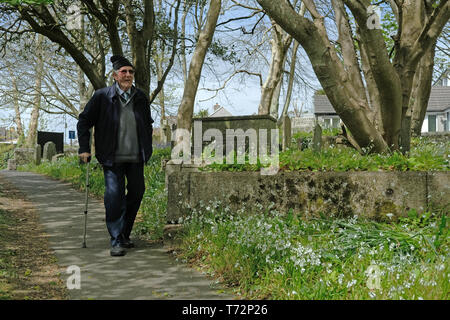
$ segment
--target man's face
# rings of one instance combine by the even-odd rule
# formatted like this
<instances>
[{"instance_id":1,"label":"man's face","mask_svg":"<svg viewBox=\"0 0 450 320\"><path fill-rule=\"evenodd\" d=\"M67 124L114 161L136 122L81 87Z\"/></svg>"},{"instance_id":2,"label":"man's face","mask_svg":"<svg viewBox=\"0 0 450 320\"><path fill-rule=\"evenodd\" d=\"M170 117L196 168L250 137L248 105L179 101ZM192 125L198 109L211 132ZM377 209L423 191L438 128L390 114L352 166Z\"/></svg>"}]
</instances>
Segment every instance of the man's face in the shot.
<instances>
[{"instance_id":1,"label":"man's face","mask_svg":"<svg viewBox=\"0 0 450 320\"><path fill-rule=\"evenodd\" d=\"M113 77L117 82L122 90L126 91L131 88L134 78L134 69L129 66L125 66L120 68L117 72L113 73Z\"/></svg>"}]
</instances>

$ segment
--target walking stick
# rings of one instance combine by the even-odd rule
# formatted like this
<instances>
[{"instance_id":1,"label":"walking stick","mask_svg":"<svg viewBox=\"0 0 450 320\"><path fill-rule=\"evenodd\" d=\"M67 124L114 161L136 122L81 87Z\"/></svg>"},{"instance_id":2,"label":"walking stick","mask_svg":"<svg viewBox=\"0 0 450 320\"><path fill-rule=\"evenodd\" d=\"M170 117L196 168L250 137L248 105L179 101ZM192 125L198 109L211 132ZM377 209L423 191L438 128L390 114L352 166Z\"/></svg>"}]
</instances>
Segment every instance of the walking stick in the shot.
<instances>
[{"instance_id":1,"label":"walking stick","mask_svg":"<svg viewBox=\"0 0 450 320\"><path fill-rule=\"evenodd\" d=\"M88 203L88 199L89 181L89 164L90 164L89 160L88 160L86 168L86 181L85 200L85 206L84 217L85 215L84 224L84 233L83 248L87 248L86 243L87 224Z\"/></svg>"}]
</instances>

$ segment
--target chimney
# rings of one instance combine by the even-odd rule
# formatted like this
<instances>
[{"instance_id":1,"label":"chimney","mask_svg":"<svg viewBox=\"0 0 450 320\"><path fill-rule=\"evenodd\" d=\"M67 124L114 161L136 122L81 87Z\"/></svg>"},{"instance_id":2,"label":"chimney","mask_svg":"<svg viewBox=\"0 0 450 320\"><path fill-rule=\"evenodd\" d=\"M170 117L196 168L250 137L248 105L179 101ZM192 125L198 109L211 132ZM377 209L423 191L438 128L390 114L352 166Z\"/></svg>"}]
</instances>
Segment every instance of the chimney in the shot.
<instances>
[{"instance_id":1,"label":"chimney","mask_svg":"<svg viewBox=\"0 0 450 320\"><path fill-rule=\"evenodd\" d=\"M214 112L218 110L221 106L217 103L214 105Z\"/></svg>"}]
</instances>

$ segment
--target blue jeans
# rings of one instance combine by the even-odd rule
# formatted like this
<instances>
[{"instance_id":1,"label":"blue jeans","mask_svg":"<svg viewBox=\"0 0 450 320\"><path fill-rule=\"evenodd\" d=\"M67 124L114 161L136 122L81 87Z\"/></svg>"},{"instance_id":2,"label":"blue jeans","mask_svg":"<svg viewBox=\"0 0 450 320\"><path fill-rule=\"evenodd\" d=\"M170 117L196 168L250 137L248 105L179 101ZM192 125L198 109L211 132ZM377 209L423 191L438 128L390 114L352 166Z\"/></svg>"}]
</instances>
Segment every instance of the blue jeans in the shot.
<instances>
[{"instance_id":1,"label":"blue jeans","mask_svg":"<svg viewBox=\"0 0 450 320\"><path fill-rule=\"evenodd\" d=\"M106 212L106 223L108 231L111 237L111 245L115 246L125 239L129 239L132 228L145 191L144 173L143 168L143 163L116 163L111 167L107 166L103 166L105 182L105 188L104 201ZM126 185L127 193L125 193L125 177L127 183Z\"/></svg>"}]
</instances>

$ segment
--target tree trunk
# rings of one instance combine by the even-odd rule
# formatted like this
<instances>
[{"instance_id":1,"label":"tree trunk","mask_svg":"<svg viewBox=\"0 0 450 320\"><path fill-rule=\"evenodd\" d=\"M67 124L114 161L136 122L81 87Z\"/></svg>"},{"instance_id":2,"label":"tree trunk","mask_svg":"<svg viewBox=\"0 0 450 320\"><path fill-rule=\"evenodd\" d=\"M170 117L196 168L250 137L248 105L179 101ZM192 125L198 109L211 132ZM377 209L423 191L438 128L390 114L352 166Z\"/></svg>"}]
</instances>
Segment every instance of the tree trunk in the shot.
<instances>
[{"instance_id":1,"label":"tree trunk","mask_svg":"<svg viewBox=\"0 0 450 320\"><path fill-rule=\"evenodd\" d=\"M135 79L136 87L140 88L149 98L150 94L150 67L149 58L147 55L148 49L151 45L153 41L153 36L155 20L155 17L153 0L144 0L144 19L142 29L138 30L132 4L131 1L124 1L125 11L125 15L127 23L127 32L129 37L133 55L132 59L134 67L136 68Z\"/></svg>"},{"instance_id":2,"label":"tree trunk","mask_svg":"<svg viewBox=\"0 0 450 320\"><path fill-rule=\"evenodd\" d=\"M432 76L434 65L434 58L436 46L435 45L428 50L422 58L414 79L410 105L412 106L411 127L411 134L414 136L420 136L422 127L426 112L431 91Z\"/></svg>"},{"instance_id":3,"label":"tree trunk","mask_svg":"<svg viewBox=\"0 0 450 320\"><path fill-rule=\"evenodd\" d=\"M39 113L41 105L41 88L43 71L44 67L43 46L43 40L44 36L42 34L38 34L37 47L36 53L37 61L36 65L35 88L35 97L29 125L28 135L26 145L30 148L34 147L37 141L37 131L38 127Z\"/></svg>"},{"instance_id":4,"label":"tree trunk","mask_svg":"<svg viewBox=\"0 0 450 320\"><path fill-rule=\"evenodd\" d=\"M297 54L299 46L298 40L297 42L295 39L294 44L292 50L292 55L290 65L290 69L288 87L285 101L281 116L280 115L280 120L285 116L287 115L287 111L288 111L292 95L294 81L295 75L295 71L297 58Z\"/></svg>"},{"instance_id":5,"label":"tree trunk","mask_svg":"<svg viewBox=\"0 0 450 320\"><path fill-rule=\"evenodd\" d=\"M81 113L84 109L84 108L88 102L90 97L86 84L84 77L85 73L83 72L82 68L78 66L77 81L80 100L79 109ZM85 29L84 18L81 22L80 39L80 43L84 46L86 45L85 34Z\"/></svg>"},{"instance_id":6,"label":"tree trunk","mask_svg":"<svg viewBox=\"0 0 450 320\"><path fill-rule=\"evenodd\" d=\"M275 111L270 109L274 104L278 105L278 101L273 101L279 98L279 90L277 95L277 89L280 89L284 68L286 53L292 41L292 37L284 32L280 26L276 24L276 22L272 20L272 34L273 36L271 41L272 53L270 69L266 80L261 90L261 97L258 110L258 114L263 115L274 113Z\"/></svg>"},{"instance_id":7,"label":"tree trunk","mask_svg":"<svg viewBox=\"0 0 450 320\"><path fill-rule=\"evenodd\" d=\"M191 122L193 114L194 104L203 65L207 51L212 41L221 7L221 0L211 0L210 6L208 12L207 19L205 27L201 30L193 56L190 64L187 83L184 89L183 97L178 111L177 120L177 129L186 129L189 133L191 129ZM177 135L177 142L181 142L181 136Z\"/></svg>"},{"instance_id":8,"label":"tree trunk","mask_svg":"<svg viewBox=\"0 0 450 320\"><path fill-rule=\"evenodd\" d=\"M17 133L19 138L18 141L18 145L21 145L24 141L24 132L22 124L20 109L19 98L19 92L17 84L17 79L14 73L11 69L9 65L8 64L8 69L12 80L13 96L13 101L15 113L15 117L14 119L17 129Z\"/></svg>"},{"instance_id":9,"label":"tree trunk","mask_svg":"<svg viewBox=\"0 0 450 320\"><path fill-rule=\"evenodd\" d=\"M399 26L397 34L394 38L394 61L391 62L382 30L369 24L371 17L368 8L371 2L367 0L333 0L342 54L338 56L334 41L329 40L324 19L316 8L313 0L303 0L313 19L300 17L288 0L280 0L276 2L268 0L257 0L269 16L298 41L306 51L316 74L330 102L361 147L368 148L373 152L381 152L400 149L405 152L409 150L411 119L411 94L418 63L429 49L436 44L437 39L450 17L450 5L448 1L441 1L432 6L429 1L413 0L401 2L397 1L390 1ZM369 97L362 89L356 56L358 48L360 51ZM357 37L360 43L359 48L355 47L347 13L351 12L356 23ZM373 122L382 124L382 129ZM379 113L373 113L373 108L378 112L379 106ZM425 87L421 82L420 87Z\"/></svg>"},{"instance_id":10,"label":"tree trunk","mask_svg":"<svg viewBox=\"0 0 450 320\"><path fill-rule=\"evenodd\" d=\"M316 74L329 100L356 140L361 147L368 148L373 152L382 152L387 150L387 144L367 116L369 112L368 106L363 99L358 96L349 80L348 72L346 72L334 49L327 38L323 18L319 17L313 23L308 19L302 17L285 1L257 0L265 10L282 28L296 39L300 43L307 53Z\"/></svg>"},{"instance_id":11,"label":"tree trunk","mask_svg":"<svg viewBox=\"0 0 450 320\"><path fill-rule=\"evenodd\" d=\"M164 120L166 119L165 112L165 98L164 87L162 87L158 95L161 113L160 116L160 129L161 127L160 134L161 140L162 142L165 136L165 135L162 129L164 128ZM159 51L161 51L155 57L156 74L157 74L158 81L162 81L163 73L163 66L165 46L163 44L162 46Z\"/></svg>"},{"instance_id":12,"label":"tree trunk","mask_svg":"<svg viewBox=\"0 0 450 320\"><path fill-rule=\"evenodd\" d=\"M184 5L183 14L181 24L181 40L180 38L181 44L180 53L182 70L183 72L183 80L185 86L187 84L188 72L187 68L186 49L186 43L185 39L186 35L186 22L187 14L191 5L185 1Z\"/></svg>"},{"instance_id":13,"label":"tree trunk","mask_svg":"<svg viewBox=\"0 0 450 320\"><path fill-rule=\"evenodd\" d=\"M370 119L375 126L376 129L383 137L385 134L381 112L381 104L379 91L369 64L368 56L366 51L367 51L365 44L360 41L359 42L361 57L361 61L362 69L367 85L368 103L372 112L372 118Z\"/></svg>"}]
</instances>

